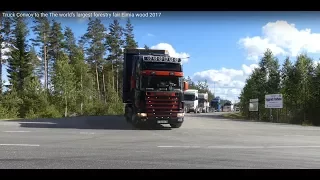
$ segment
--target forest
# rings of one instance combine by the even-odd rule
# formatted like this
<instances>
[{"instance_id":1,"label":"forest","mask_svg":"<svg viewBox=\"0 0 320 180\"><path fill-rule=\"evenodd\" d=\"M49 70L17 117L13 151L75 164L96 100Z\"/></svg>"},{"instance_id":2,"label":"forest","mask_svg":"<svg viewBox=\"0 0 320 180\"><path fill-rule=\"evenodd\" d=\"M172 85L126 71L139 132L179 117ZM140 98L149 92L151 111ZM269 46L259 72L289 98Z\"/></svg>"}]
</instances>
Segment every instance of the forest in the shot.
<instances>
[{"instance_id":1,"label":"forest","mask_svg":"<svg viewBox=\"0 0 320 180\"><path fill-rule=\"evenodd\" d=\"M1 51L0 58L0 119L19 118L54 118L74 116L105 115L116 115L123 114L124 106L121 99L122 93L122 78L123 48L137 48L139 43L135 40L134 31L134 27L129 19L125 20L124 27L121 26L121 22L116 19L106 27L99 19L89 19L86 32L81 38L77 39L70 27L63 28L60 22L43 17L38 17L33 19L33 25L30 29L26 18L6 18L2 17L0 20L0 39L1 49L10 49L7 51ZM202 91L208 91L211 99L213 95L205 82L193 83L189 77L190 88L196 88ZM9 82L4 82L2 67L6 66ZM31 31L36 35L35 38L27 39ZM150 48L146 44L144 48Z\"/></svg>"},{"instance_id":2,"label":"forest","mask_svg":"<svg viewBox=\"0 0 320 180\"><path fill-rule=\"evenodd\" d=\"M259 62L259 67L255 69L249 78L248 78L239 98L240 98L240 108L243 115L254 119L260 121L287 123L295 124L320 125L320 64L315 61L305 53L300 54L293 60L288 57L284 60L284 62L280 67L279 60L274 55L270 49L267 49ZM274 109L270 110L265 108L265 94L282 94L283 98L283 109ZM249 112L249 100L259 98L259 112Z\"/></svg>"}]
</instances>

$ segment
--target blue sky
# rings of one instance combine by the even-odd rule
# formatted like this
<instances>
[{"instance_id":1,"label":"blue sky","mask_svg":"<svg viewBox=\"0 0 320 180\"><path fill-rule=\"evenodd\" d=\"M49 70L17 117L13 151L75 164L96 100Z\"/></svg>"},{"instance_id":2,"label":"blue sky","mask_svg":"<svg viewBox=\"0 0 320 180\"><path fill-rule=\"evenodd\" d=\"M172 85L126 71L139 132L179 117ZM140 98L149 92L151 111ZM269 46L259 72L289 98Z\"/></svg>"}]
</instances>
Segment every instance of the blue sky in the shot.
<instances>
[{"instance_id":1,"label":"blue sky","mask_svg":"<svg viewBox=\"0 0 320 180\"><path fill-rule=\"evenodd\" d=\"M174 56L189 56L188 62L184 63L185 76L192 76L194 80L200 80L207 79L213 91L220 96L235 100L244 84L245 79L250 73L252 68L256 67L257 60L265 48L271 48L279 58L281 64L285 56L291 56L293 60L296 54L303 51L309 53L315 60L319 59L320 45L320 35L315 33L320 33L320 13L316 12L161 12L161 16L153 18L141 18L135 17L131 18L134 28L135 37L141 48L145 44L150 47L169 48ZM80 37L86 32L88 19L74 18L55 18L60 22L65 29L66 25L72 29L76 37ZM114 19L112 18L105 18L102 22L107 26ZM125 24L125 18L121 21ZM31 32L29 36L34 36ZM310 31L304 29L311 29L311 33Z\"/></svg>"}]
</instances>

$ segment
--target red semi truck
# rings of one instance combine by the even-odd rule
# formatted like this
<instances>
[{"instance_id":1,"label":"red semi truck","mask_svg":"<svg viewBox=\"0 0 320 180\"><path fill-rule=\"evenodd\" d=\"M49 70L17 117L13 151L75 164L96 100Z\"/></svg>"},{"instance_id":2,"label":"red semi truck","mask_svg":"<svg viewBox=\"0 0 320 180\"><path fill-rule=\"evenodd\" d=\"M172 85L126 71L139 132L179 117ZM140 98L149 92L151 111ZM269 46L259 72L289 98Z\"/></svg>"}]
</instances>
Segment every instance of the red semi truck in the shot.
<instances>
[{"instance_id":1,"label":"red semi truck","mask_svg":"<svg viewBox=\"0 0 320 180\"><path fill-rule=\"evenodd\" d=\"M123 94L122 98L125 105L125 113L124 115L127 121L137 128L144 124L152 125L161 124L169 124L173 128L180 128L184 120L184 115L183 92L189 88L187 82L183 81L183 71L180 57L178 58L170 57L166 50L138 49L124 49L123 82Z\"/></svg>"}]
</instances>

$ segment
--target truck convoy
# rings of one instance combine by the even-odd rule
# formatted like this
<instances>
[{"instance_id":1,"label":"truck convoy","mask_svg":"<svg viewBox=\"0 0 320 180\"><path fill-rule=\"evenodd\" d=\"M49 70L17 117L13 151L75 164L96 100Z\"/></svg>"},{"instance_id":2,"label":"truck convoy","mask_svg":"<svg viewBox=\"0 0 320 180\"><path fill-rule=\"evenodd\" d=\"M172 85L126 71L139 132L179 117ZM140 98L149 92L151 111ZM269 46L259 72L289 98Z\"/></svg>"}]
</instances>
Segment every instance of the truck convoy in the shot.
<instances>
[{"instance_id":1,"label":"truck convoy","mask_svg":"<svg viewBox=\"0 0 320 180\"><path fill-rule=\"evenodd\" d=\"M198 104L200 111L200 112L204 113L208 113L209 111L209 106L208 97L208 93L198 93Z\"/></svg>"},{"instance_id":2,"label":"truck convoy","mask_svg":"<svg viewBox=\"0 0 320 180\"><path fill-rule=\"evenodd\" d=\"M125 106L125 113L124 115L127 121L135 127L139 127L146 124L150 125L163 124L169 124L173 128L180 128L184 120L184 114L183 91L188 90L188 83L183 81L183 71L180 57L178 58L170 57L166 50L140 49L125 49L124 52L123 79L123 92L122 99Z\"/></svg>"},{"instance_id":3,"label":"truck convoy","mask_svg":"<svg viewBox=\"0 0 320 180\"><path fill-rule=\"evenodd\" d=\"M192 112L196 113L200 113L200 110L198 104L198 90L194 89L189 89L185 91L184 92L184 97L185 111L188 113Z\"/></svg>"}]
</instances>

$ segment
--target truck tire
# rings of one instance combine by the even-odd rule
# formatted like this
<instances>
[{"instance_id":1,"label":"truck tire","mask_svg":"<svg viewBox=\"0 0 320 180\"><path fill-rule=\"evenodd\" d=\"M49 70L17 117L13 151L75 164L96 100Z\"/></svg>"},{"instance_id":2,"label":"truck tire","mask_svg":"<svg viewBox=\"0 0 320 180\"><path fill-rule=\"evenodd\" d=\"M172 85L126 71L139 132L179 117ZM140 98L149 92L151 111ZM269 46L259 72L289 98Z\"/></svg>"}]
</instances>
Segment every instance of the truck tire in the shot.
<instances>
[{"instance_id":1,"label":"truck tire","mask_svg":"<svg viewBox=\"0 0 320 180\"><path fill-rule=\"evenodd\" d=\"M131 123L133 127L138 129L142 128L142 124L139 120L139 119L136 115L132 115L131 118Z\"/></svg>"},{"instance_id":2,"label":"truck tire","mask_svg":"<svg viewBox=\"0 0 320 180\"><path fill-rule=\"evenodd\" d=\"M194 110L195 115L197 112L198 114L198 108L197 106Z\"/></svg>"},{"instance_id":3,"label":"truck tire","mask_svg":"<svg viewBox=\"0 0 320 180\"><path fill-rule=\"evenodd\" d=\"M169 125L173 128L180 128L182 125L182 123L176 123L175 124L171 124Z\"/></svg>"}]
</instances>

